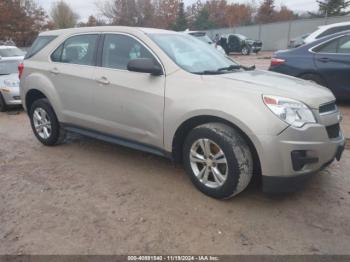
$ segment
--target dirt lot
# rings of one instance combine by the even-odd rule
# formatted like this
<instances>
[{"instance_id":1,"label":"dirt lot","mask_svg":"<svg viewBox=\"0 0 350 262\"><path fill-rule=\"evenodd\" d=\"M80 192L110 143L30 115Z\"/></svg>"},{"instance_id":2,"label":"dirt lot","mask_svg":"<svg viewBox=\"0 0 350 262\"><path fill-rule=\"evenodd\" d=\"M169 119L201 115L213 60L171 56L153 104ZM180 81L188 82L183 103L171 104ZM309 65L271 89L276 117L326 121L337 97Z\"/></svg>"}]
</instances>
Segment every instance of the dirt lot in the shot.
<instances>
[{"instance_id":1,"label":"dirt lot","mask_svg":"<svg viewBox=\"0 0 350 262\"><path fill-rule=\"evenodd\" d=\"M43 147L32 134L27 117L23 112L17 115L0 114L0 254L187 254L350 254L350 151L346 149L343 159L312 179L303 192L284 196L272 197L262 194L258 186L253 186L239 196L229 201L217 201L204 196L193 187L182 169L161 158L78 136L71 136L67 144L53 148Z\"/></svg>"}]
</instances>

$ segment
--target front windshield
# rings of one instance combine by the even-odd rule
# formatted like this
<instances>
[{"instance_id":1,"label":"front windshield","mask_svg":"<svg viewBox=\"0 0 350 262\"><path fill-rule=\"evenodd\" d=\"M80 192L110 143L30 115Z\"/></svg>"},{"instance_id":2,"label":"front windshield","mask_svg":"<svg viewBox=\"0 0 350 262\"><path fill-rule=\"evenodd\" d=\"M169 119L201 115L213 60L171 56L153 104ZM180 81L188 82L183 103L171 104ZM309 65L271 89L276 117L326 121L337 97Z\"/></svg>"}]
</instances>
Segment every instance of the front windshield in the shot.
<instances>
[{"instance_id":1,"label":"front windshield","mask_svg":"<svg viewBox=\"0 0 350 262\"><path fill-rule=\"evenodd\" d=\"M24 52L19 49L15 47L11 47L9 48L0 48L0 56L3 57L15 57L24 56Z\"/></svg>"},{"instance_id":2,"label":"front windshield","mask_svg":"<svg viewBox=\"0 0 350 262\"><path fill-rule=\"evenodd\" d=\"M188 72L198 74L215 73L225 73L223 69L233 67L240 67L235 62L207 44L187 34L151 34L150 37L178 66Z\"/></svg>"}]
</instances>

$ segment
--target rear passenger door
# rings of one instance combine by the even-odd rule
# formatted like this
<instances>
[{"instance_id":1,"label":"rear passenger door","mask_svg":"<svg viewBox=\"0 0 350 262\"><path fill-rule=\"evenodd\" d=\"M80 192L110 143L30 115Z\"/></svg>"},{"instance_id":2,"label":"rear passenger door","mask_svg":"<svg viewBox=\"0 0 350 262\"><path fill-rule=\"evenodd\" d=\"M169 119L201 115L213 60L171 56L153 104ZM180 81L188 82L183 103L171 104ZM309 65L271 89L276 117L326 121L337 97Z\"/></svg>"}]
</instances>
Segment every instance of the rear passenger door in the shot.
<instances>
[{"instance_id":1,"label":"rear passenger door","mask_svg":"<svg viewBox=\"0 0 350 262\"><path fill-rule=\"evenodd\" d=\"M350 97L350 36L346 35L333 40L313 50L316 52L315 57L315 63L318 71L326 80L328 85L332 90L337 97Z\"/></svg>"},{"instance_id":2,"label":"rear passenger door","mask_svg":"<svg viewBox=\"0 0 350 262\"><path fill-rule=\"evenodd\" d=\"M161 148L163 145L163 122L165 79L165 75L156 76L146 73L131 72L127 70L127 65L131 59L142 58L150 58L159 61L150 49L143 43L133 36L125 34L106 34L104 40L100 64L102 66L97 68L94 76L96 81L93 93L94 114L100 131L132 141Z\"/></svg>"},{"instance_id":3,"label":"rear passenger door","mask_svg":"<svg viewBox=\"0 0 350 262\"><path fill-rule=\"evenodd\" d=\"M99 34L85 34L81 35L76 35L69 38L63 43L51 54L51 62L49 70L50 77L58 93L62 110L63 121L69 124L73 124L78 126L89 127L92 122L90 117L92 113L92 93L95 83L93 79L93 75L96 63L96 57Z\"/></svg>"}]
</instances>

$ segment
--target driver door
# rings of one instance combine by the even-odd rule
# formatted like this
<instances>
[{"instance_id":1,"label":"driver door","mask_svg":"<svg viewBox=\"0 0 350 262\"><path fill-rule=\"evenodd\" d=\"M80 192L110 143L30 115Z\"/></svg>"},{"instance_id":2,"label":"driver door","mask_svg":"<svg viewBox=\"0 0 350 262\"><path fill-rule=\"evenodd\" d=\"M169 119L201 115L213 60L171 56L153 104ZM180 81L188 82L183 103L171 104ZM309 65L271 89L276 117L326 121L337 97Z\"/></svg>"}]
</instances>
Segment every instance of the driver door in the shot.
<instances>
[{"instance_id":1,"label":"driver door","mask_svg":"<svg viewBox=\"0 0 350 262\"><path fill-rule=\"evenodd\" d=\"M240 52L240 41L238 37L234 35L230 35L229 38L229 48L231 52Z\"/></svg>"},{"instance_id":2,"label":"driver door","mask_svg":"<svg viewBox=\"0 0 350 262\"><path fill-rule=\"evenodd\" d=\"M165 75L155 76L145 73L131 72L127 70L128 63L131 59L140 58L156 58L149 48L132 36L124 34L105 34L101 60L101 66L96 69L94 74L94 78L96 82L93 92L93 103L96 125L96 129L102 132L135 142L160 148L163 148L163 123L165 80Z\"/></svg>"}]
</instances>

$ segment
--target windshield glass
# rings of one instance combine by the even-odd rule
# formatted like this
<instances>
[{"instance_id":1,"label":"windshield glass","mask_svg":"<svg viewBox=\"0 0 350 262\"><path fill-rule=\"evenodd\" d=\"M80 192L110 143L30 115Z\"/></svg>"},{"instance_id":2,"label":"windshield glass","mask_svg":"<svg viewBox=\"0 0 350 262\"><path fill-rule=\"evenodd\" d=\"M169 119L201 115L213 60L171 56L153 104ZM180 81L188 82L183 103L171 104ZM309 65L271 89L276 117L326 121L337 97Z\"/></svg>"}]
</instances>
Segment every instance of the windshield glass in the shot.
<instances>
[{"instance_id":1,"label":"windshield glass","mask_svg":"<svg viewBox=\"0 0 350 262\"><path fill-rule=\"evenodd\" d=\"M191 73L204 74L208 71L217 71L217 73L226 73L222 68L238 67L239 65L207 44L187 34L151 34L150 36L157 45L181 68Z\"/></svg>"},{"instance_id":2,"label":"windshield glass","mask_svg":"<svg viewBox=\"0 0 350 262\"><path fill-rule=\"evenodd\" d=\"M11 48L0 48L0 56L3 57L13 57L24 56L24 52L22 51L18 48L14 47L9 47Z\"/></svg>"}]
</instances>

